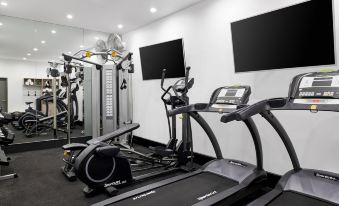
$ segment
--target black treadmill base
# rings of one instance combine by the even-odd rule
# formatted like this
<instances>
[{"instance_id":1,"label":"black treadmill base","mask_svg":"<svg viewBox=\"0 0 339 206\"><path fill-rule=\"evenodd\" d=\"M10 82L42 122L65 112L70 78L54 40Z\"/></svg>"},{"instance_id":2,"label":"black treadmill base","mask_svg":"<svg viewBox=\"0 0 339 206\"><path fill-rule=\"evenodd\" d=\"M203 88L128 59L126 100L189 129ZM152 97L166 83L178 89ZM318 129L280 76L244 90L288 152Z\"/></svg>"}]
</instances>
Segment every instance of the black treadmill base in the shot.
<instances>
[{"instance_id":1,"label":"black treadmill base","mask_svg":"<svg viewBox=\"0 0 339 206\"><path fill-rule=\"evenodd\" d=\"M238 183L234 181L221 176L217 175L208 172L204 172L193 176L153 190L147 191L141 194L123 200L114 204L116 206L127 206L131 205L146 206L152 205L169 206L178 206L191 205L198 202L219 192L238 185Z\"/></svg>"},{"instance_id":2,"label":"black treadmill base","mask_svg":"<svg viewBox=\"0 0 339 206\"><path fill-rule=\"evenodd\" d=\"M275 199L270 203L267 205L272 206L285 206L287 205L292 206L335 206L335 204L333 204L326 202L313 198L296 193L292 192L283 192L282 194Z\"/></svg>"}]
</instances>

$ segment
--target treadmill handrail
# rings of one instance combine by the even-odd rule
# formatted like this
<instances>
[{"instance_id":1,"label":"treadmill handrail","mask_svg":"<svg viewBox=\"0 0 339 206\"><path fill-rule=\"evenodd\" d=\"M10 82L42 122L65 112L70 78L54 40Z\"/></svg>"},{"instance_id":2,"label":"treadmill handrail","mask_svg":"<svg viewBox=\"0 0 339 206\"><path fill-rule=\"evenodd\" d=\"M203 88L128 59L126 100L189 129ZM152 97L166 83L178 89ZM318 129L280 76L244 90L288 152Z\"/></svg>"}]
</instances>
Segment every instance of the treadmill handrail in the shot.
<instances>
[{"instance_id":1,"label":"treadmill handrail","mask_svg":"<svg viewBox=\"0 0 339 206\"><path fill-rule=\"evenodd\" d=\"M263 154L261 141L259 133L257 128L253 120L250 117L242 121L246 124L246 125L249 130L252 137L255 148L257 164L258 171L263 169ZM184 106L171 110L168 111L168 116L172 116L180 114L198 112L221 112L217 109L213 110L211 108L211 104L201 103L196 103L198 104L193 104L185 106ZM245 107L247 105L240 105L241 107ZM238 108L239 106L237 108L231 109L233 110ZM228 111L224 111L225 114ZM203 127L202 125L199 126Z\"/></svg>"},{"instance_id":2,"label":"treadmill handrail","mask_svg":"<svg viewBox=\"0 0 339 206\"><path fill-rule=\"evenodd\" d=\"M261 140L260 135L255 123L251 117L243 121L246 125L251 134L253 142L255 148L256 158L257 164L256 162L257 170L263 170L263 152Z\"/></svg>"},{"instance_id":3,"label":"treadmill handrail","mask_svg":"<svg viewBox=\"0 0 339 206\"><path fill-rule=\"evenodd\" d=\"M282 141L290 157L293 167L295 171L299 171L301 169L299 161L296 152L288 134L277 118L269 111L273 108L270 106L274 106L274 108L280 108L286 106L286 99L281 98L277 99L269 99L258 102L254 104L238 110L228 114L222 116L221 119L222 122L227 123L233 121L243 121L257 114L261 114L264 119L270 123L270 124L278 134Z\"/></svg>"},{"instance_id":4,"label":"treadmill handrail","mask_svg":"<svg viewBox=\"0 0 339 206\"><path fill-rule=\"evenodd\" d=\"M195 103L197 104L192 104L184 106L179 107L168 111L168 115L170 116L174 116L180 114L191 112L207 112L226 113L230 113L234 111L235 109L239 109L248 106L246 105L225 105L228 106L235 106L234 108L220 107L213 107L213 104L201 103Z\"/></svg>"},{"instance_id":5,"label":"treadmill handrail","mask_svg":"<svg viewBox=\"0 0 339 206\"><path fill-rule=\"evenodd\" d=\"M188 118L192 117L201 127L205 132L209 139L212 145L215 152L216 158L219 159L223 159L222 153L220 147L220 146L215 135L213 131L210 127L208 123L205 121L203 117L198 114L198 112L188 112Z\"/></svg>"},{"instance_id":6,"label":"treadmill handrail","mask_svg":"<svg viewBox=\"0 0 339 206\"><path fill-rule=\"evenodd\" d=\"M233 121L243 121L251 117L264 111L268 109L267 104L268 106L267 101L269 100L264 100L248 106L232 112L221 117L221 122L226 123Z\"/></svg>"}]
</instances>

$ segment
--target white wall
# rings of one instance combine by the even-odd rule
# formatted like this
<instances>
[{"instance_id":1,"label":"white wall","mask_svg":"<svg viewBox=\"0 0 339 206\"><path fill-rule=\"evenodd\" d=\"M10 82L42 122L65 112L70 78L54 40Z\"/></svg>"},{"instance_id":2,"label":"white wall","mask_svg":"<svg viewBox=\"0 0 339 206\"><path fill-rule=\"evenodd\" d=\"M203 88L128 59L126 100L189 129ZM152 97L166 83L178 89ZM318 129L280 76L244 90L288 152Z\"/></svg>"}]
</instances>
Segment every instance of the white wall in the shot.
<instances>
[{"instance_id":1,"label":"white wall","mask_svg":"<svg viewBox=\"0 0 339 206\"><path fill-rule=\"evenodd\" d=\"M49 65L46 63L15 60L0 59L0 78L7 78L8 82L8 112L19 111L24 111L27 107L25 104L26 101L31 101L35 102L35 97L33 96L28 97L26 92L28 87L24 87L23 78L46 78L46 69ZM36 87L34 87L29 89L30 91L34 91Z\"/></svg>"},{"instance_id":2,"label":"white wall","mask_svg":"<svg viewBox=\"0 0 339 206\"><path fill-rule=\"evenodd\" d=\"M192 66L191 76L195 78L195 84L190 93L191 102L207 102L213 90L219 86L230 85L237 83L252 85L252 102L265 98L286 96L291 78L300 73L319 70L325 68L336 68L336 66L324 67L314 67L252 72L234 74L234 68L230 24L231 22L303 2L303 0L207 0L194 6L181 11L123 36L129 48L133 52L136 71L133 77L134 103L134 121L140 123L141 127L135 133L136 135L156 141L166 143L168 139L168 133L163 105L160 99L161 91L159 86L161 80L143 81L142 77L139 54L139 47L179 38L184 39L187 66ZM337 159L339 152L338 147L339 143L338 132L339 134L338 119L333 113L311 114L307 112L275 112L290 135L298 153L302 167L316 168L339 172L339 165ZM230 157L255 163L255 156L253 146L248 132L241 122L236 122L226 125L219 122L220 114L206 114L204 115L211 124L219 140L225 157ZM291 168L288 156L279 138L268 124L259 117L255 118L262 136L264 152L264 167L269 171L282 174ZM213 151L207 139L199 129L194 127L195 151L209 155L213 155ZM338 15L335 15L335 30L337 31L339 27ZM335 12L339 10L339 3L334 1ZM174 82L174 79L165 81L169 84Z\"/></svg>"},{"instance_id":3,"label":"white wall","mask_svg":"<svg viewBox=\"0 0 339 206\"><path fill-rule=\"evenodd\" d=\"M36 89L38 91L37 95L40 95L41 88L37 87L28 87L23 85L24 78L47 78L46 70L50 65L46 62L39 62L16 60L4 59L0 58L0 78L7 78L8 82L8 112L19 111L24 111L28 106L24 103L30 101L34 103L31 107L35 108L35 101L38 96L27 96L28 89L32 95ZM79 111L79 120L82 120L83 116L82 106L83 104L83 90L81 85L79 91L77 92ZM59 68L59 71L62 71L62 68ZM76 76L71 76L72 79Z\"/></svg>"}]
</instances>

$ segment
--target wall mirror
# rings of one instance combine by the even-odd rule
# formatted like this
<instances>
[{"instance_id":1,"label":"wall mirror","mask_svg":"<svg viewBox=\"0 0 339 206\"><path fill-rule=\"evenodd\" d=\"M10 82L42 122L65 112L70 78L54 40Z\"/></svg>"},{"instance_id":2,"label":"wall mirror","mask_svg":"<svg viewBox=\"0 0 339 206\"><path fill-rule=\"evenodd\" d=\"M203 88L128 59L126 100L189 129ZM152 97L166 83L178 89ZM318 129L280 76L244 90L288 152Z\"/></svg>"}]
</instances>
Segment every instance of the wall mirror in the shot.
<instances>
[{"instance_id":1,"label":"wall mirror","mask_svg":"<svg viewBox=\"0 0 339 206\"><path fill-rule=\"evenodd\" d=\"M67 109L67 98L65 94L65 88L60 77L55 79L56 95L57 131L55 136L52 126L54 123L52 117L54 113L53 95L52 91L53 85L53 78L47 74L47 68L50 68L49 61L60 62L62 53L73 54L82 49L92 48L98 39L107 40L108 34L106 33L59 25L0 15L0 69L1 73L0 78L0 101L1 113L4 118L12 118L7 126L15 135L14 143L23 143L40 141L44 141L52 139L61 139L66 137L65 128L67 119L65 113ZM93 72L91 67L85 67L80 76L74 72L70 75L72 96L71 97L73 105L71 122L71 137L92 136L92 117L91 110L92 100L89 95L83 94L91 94ZM59 65L58 70L63 71L63 65Z\"/></svg>"}]
</instances>

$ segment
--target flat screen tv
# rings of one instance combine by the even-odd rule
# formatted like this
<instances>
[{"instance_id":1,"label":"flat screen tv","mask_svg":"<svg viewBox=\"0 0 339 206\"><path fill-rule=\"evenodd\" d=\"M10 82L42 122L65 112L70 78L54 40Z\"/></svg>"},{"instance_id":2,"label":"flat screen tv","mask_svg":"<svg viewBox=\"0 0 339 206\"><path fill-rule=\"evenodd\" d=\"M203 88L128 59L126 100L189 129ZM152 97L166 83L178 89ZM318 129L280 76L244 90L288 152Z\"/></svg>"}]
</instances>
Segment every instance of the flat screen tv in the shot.
<instances>
[{"instance_id":1,"label":"flat screen tv","mask_svg":"<svg viewBox=\"0 0 339 206\"><path fill-rule=\"evenodd\" d=\"M183 39L178 39L176 40L170 41L140 48L140 54L143 80L161 79L162 75L162 70L166 68L166 78L170 78L185 77L185 64L183 44Z\"/></svg>"},{"instance_id":2,"label":"flat screen tv","mask_svg":"<svg viewBox=\"0 0 339 206\"><path fill-rule=\"evenodd\" d=\"M335 57L333 23L332 0L312 0L306 2L250 18L231 23L231 27L233 46L235 68L235 72L240 72L277 69L281 68L304 67L309 66L328 65L335 64Z\"/></svg>"}]
</instances>

